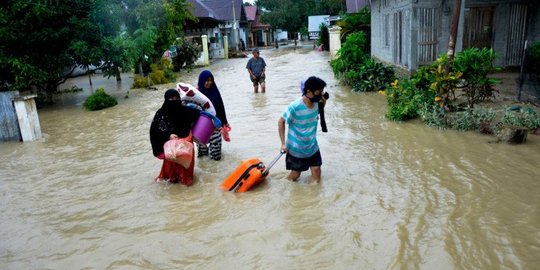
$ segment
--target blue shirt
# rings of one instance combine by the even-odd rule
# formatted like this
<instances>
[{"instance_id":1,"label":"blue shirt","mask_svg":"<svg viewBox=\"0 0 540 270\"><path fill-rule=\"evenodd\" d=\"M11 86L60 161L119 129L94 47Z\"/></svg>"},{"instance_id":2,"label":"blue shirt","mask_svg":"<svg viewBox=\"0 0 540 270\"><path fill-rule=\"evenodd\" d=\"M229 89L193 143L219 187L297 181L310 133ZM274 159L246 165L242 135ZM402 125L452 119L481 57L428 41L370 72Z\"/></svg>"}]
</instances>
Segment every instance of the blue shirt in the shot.
<instances>
[{"instance_id":1,"label":"blue shirt","mask_svg":"<svg viewBox=\"0 0 540 270\"><path fill-rule=\"evenodd\" d=\"M266 66L266 64L263 58L260 57L257 59L253 57L254 58L249 59L249 60L246 66L247 69L251 70L254 75L258 77L259 76L261 75L263 71Z\"/></svg>"},{"instance_id":2,"label":"blue shirt","mask_svg":"<svg viewBox=\"0 0 540 270\"><path fill-rule=\"evenodd\" d=\"M308 108L301 97L290 104L282 115L289 127L288 128L286 144L289 153L295 157L300 158L306 158L315 154L319 149L316 137L318 118L318 106L313 106L313 108Z\"/></svg>"}]
</instances>

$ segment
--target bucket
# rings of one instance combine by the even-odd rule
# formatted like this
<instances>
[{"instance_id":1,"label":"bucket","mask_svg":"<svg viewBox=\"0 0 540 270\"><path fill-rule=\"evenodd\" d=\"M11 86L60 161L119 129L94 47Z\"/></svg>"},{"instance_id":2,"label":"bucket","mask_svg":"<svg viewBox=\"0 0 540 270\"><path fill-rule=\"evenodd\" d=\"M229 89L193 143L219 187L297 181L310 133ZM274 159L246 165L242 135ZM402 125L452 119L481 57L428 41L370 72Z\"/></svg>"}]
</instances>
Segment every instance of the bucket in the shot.
<instances>
[{"instance_id":1,"label":"bucket","mask_svg":"<svg viewBox=\"0 0 540 270\"><path fill-rule=\"evenodd\" d=\"M207 144L214 130L214 125L212 119L212 118L205 114L201 113L199 117L192 130L193 140L199 144Z\"/></svg>"}]
</instances>

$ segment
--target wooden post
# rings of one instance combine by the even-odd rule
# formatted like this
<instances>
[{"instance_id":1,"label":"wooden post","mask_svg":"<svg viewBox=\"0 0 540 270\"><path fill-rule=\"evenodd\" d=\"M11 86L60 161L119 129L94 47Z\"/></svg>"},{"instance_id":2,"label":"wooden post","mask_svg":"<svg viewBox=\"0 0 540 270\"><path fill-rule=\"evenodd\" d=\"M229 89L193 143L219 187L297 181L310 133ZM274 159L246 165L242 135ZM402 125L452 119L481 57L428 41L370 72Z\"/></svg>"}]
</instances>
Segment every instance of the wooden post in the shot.
<instances>
[{"instance_id":1,"label":"wooden post","mask_svg":"<svg viewBox=\"0 0 540 270\"><path fill-rule=\"evenodd\" d=\"M517 86L516 91L517 101L521 101L521 93L524 81L524 67L528 49L528 40L525 41L523 56L522 61L520 67L520 74L519 74Z\"/></svg>"},{"instance_id":2,"label":"wooden post","mask_svg":"<svg viewBox=\"0 0 540 270\"><path fill-rule=\"evenodd\" d=\"M28 95L26 96L19 96L14 98L13 101L23 142L26 141L32 141L43 138L42 136L39 119L35 102L34 98L38 95Z\"/></svg>"},{"instance_id":3,"label":"wooden post","mask_svg":"<svg viewBox=\"0 0 540 270\"><path fill-rule=\"evenodd\" d=\"M454 6L452 12L452 17L450 33L448 49L447 57L448 61L448 63L446 67L446 72L450 72L451 70L451 61L452 63L454 57L456 44L459 21L460 14L461 10L461 0L454 0Z\"/></svg>"}]
</instances>

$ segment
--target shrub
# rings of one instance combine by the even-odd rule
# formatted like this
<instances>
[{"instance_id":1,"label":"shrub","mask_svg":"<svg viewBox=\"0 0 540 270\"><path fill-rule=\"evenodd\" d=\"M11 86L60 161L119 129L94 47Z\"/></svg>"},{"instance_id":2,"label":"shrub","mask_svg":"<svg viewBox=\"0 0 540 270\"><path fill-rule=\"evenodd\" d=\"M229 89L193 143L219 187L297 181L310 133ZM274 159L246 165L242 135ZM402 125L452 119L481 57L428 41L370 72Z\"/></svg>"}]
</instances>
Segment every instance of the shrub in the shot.
<instances>
[{"instance_id":1,"label":"shrub","mask_svg":"<svg viewBox=\"0 0 540 270\"><path fill-rule=\"evenodd\" d=\"M448 63L446 55L443 55L434 63L429 67L429 71L431 75L431 83L430 87L436 94L440 99L442 105L447 105L451 100L455 100L455 94L454 90L459 83L459 79L463 76L462 72L458 71L453 71L447 72L445 68Z\"/></svg>"},{"instance_id":2,"label":"shrub","mask_svg":"<svg viewBox=\"0 0 540 270\"><path fill-rule=\"evenodd\" d=\"M473 109L473 115L476 120L478 127L480 133L485 134L493 134L494 130L493 126L493 121L497 115L497 113L491 108L485 108L477 106Z\"/></svg>"},{"instance_id":3,"label":"shrub","mask_svg":"<svg viewBox=\"0 0 540 270\"><path fill-rule=\"evenodd\" d=\"M99 110L117 105L118 103L116 99L106 93L104 88L98 88L95 93L88 97L83 104L83 107L88 110L92 111Z\"/></svg>"},{"instance_id":4,"label":"shrub","mask_svg":"<svg viewBox=\"0 0 540 270\"><path fill-rule=\"evenodd\" d=\"M386 89L386 93L388 105L386 116L389 120L400 121L418 118L420 109L426 104L434 104L435 97L435 93L429 89L425 90L416 88L414 80L407 79L393 82L390 87Z\"/></svg>"},{"instance_id":5,"label":"shrub","mask_svg":"<svg viewBox=\"0 0 540 270\"><path fill-rule=\"evenodd\" d=\"M357 33L350 34L347 38L347 40L337 52L337 58L331 61L330 64L335 76L339 78L342 74L346 73L351 70L357 70L359 66L363 64L369 57L366 51L367 42L367 38L365 32L355 32Z\"/></svg>"},{"instance_id":6,"label":"shrub","mask_svg":"<svg viewBox=\"0 0 540 270\"><path fill-rule=\"evenodd\" d=\"M352 90L357 92L361 92L374 91L387 88L390 84L395 78L394 69L381 63L376 62L372 59L367 59L362 66L360 66L358 71L356 70L350 71L347 76L352 83Z\"/></svg>"},{"instance_id":7,"label":"shrub","mask_svg":"<svg viewBox=\"0 0 540 270\"><path fill-rule=\"evenodd\" d=\"M149 86L148 79L149 78L141 76L139 75L135 75L132 87L130 88L135 89L140 88L144 88Z\"/></svg>"},{"instance_id":8,"label":"shrub","mask_svg":"<svg viewBox=\"0 0 540 270\"><path fill-rule=\"evenodd\" d=\"M329 49L329 31L327 25L323 23L321 23L319 27L319 36L317 42L317 44L322 44L324 49L324 50L328 51Z\"/></svg>"},{"instance_id":9,"label":"shrub","mask_svg":"<svg viewBox=\"0 0 540 270\"><path fill-rule=\"evenodd\" d=\"M55 94L59 94L70 93L82 92L83 90L84 89L76 86L71 86L71 88L68 88L60 90Z\"/></svg>"},{"instance_id":10,"label":"shrub","mask_svg":"<svg viewBox=\"0 0 540 270\"><path fill-rule=\"evenodd\" d=\"M507 108L503 117L502 118L502 123L510 126L523 127L529 129L534 129L540 127L540 119L536 113L533 109L529 108L525 110L522 109L518 111L514 111L508 108Z\"/></svg>"},{"instance_id":11,"label":"shrub","mask_svg":"<svg viewBox=\"0 0 540 270\"><path fill-rule=\"evenodd\" d=\"M479 124L473 113L473 110L469 107L464 111L457 112L450 117L450 126L454 129L458 130L459 131L467 131L476 130L479 128Z\"/></svg>"},{"instance_id":12,"label":"shrub","mask_svg":"<svg viewBox=\"0 0 540 270\"><path fill-rule=\"evenodd\" d=\"M183 39L178 39L175 43L177 54L172 60L173 67L173 71L177 72L184 68L191 69L193 65L200 55L202 50L201 46L196 44L196 40L194 37L193 42ZM200 44L200 39L198 44Z\"/></svg>"},{"instance_id":13,"label":"shrub","mask_svg":"<svg viewBox=\"0 0 540 270\"><path fill-rule=\"evenodd\" d=\"M418 112L421 118L425 125L432 127L445 128L448 126L447 121L445 115L445 109L435 104L423 103Z\"/></svg>"},{"instance_id":14,"label":"shrub","mask_svg":"<svg viewBox=\"0 0 540 270\"><path fill-rule=\"evenodd\" d=\"M416 118L419 116L419 111L424 104L433 104L434 96L434 92L417 89L413 81L409 79L405 79L405 80L393 82L390 87L386 89L386 93L388 105L386 116L389 120L400 121Z\"/></svg>"},{"instance_id":15,"label":"shrub","mask_svg":"<svg viewBox=\"0 0 540 270\"><path fill-rule=\"evenodd\" d=\"M169 82L167 78L165 76L165 72L162 70L154 70L150 75L150 79L153 85L154 84L164 84Z\"/></svg>"},{"instance_id":16,"label":"shrub","mask_svg":"<svg viewBox=\"0 0 540 270\"><path fill-rule=\"evenodd\" d=\"M362 31L369 34L367 36L368 40L367 47L367 52L369 52L369 48L370 44L369 40L371 27L370 28L371 15L371 11L366 7L357 13L349 13L342 15L342 19L337 22L336 24L341 27L341 36L342 42L345 42L348 35L354 33Z\"/></svg>"},{"instance_id":17,"label":"shrub","mask_svg":"<svg viewBox=\"0 0 540 270\"><path fill-rule=\"evenodd\" d=\"M461 73L462 85L469 106L472 107L476 104L482 101L489 100L495 97L496 90L493 86L500 82L497 80L486 77L490 74L498 70L492 63L496 56L494 50L485 48L481 49L475 48L469 48L457 54L452 64L453 71Z\"/></svg>"}]
</instances>

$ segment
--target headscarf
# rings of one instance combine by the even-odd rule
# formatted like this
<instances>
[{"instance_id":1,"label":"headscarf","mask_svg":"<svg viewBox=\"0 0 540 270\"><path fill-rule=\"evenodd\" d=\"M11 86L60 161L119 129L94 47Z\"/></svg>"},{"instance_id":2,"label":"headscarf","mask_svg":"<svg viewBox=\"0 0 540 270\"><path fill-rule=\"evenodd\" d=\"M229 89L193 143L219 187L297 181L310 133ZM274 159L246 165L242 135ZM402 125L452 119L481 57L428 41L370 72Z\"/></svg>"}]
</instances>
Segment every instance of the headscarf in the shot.
<instances>
[{"instance_id":1,"label":"headscarf","mask_svg":"<svg viewBox=\"0 0 540 270\"><path fill-rule=\"evenodd\" d=\"M173 97L177 97L180 98L180 95L178 91L174 89L169 89L165 92L164 97L165 101L166 101L171 98Z\"/></svg>"},{"instance_id":2,"label":"headscarf","mask_svg":"<svg viewBox=\"0 0 540 270\"><path fill-rule=\"evenodd\" d=\"M188 136L193 125L198 118L200 113L199 111L182 105L181 100L169 100L169 98L176 96L180 98L180 95L178 91L174 89L168 89L164 95L164 102L160 109L156 112L150 127L150 139L154 156L157 156L163 153L163 146L166 141L168 141L171 134L175 134L179 137L186 137Z\"/></svg>"},{"instance_id":3,"label":"headscarf","mask_svg":"<svg viewBox=\"0 0 540 270\"><path fill-rule=\"evenodd\" d=\"M177 115L181 113L182 111L182 106L180 98L180 94L177 90L173 89L169 89L165 92L164 97L164 102L162 105L161 109L169 115ZM173 97L178 97L178 100L168 100Z\"/></svg>"},{"instance_id":4,"label":"headscarf","mask_svg":"<svg viewBox=\"0 0 540 270\"><path fill-rule=\"evenodd\" d=\"M213 75L209 70L205 70L200 73L198 81L198 90L206 96L213 104L216 111L216 115L222 123L223 125L228 124L224 104ZM210 76L213 80L212 86L208 89L205 88L205 83Z\"/></svg>"}]
</instances>

